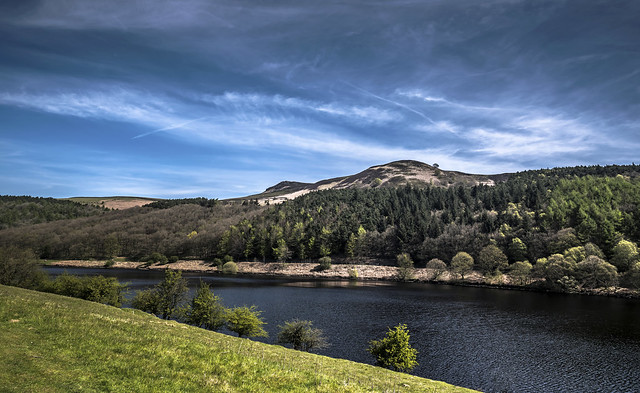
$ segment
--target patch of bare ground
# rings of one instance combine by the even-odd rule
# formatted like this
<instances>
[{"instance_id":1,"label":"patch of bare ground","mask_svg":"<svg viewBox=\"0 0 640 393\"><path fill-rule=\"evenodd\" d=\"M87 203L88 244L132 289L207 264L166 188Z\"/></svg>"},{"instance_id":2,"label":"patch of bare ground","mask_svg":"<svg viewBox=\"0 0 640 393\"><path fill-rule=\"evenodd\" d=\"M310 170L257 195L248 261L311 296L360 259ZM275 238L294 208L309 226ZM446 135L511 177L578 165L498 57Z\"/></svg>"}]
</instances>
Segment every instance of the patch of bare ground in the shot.
<instances>
[{"instance_id":1,"label":"patch of bare ground","mask_svg":"<svg viewBox=\"0 0 640 393\"><path fill-rule=\"evenodd\" d=\"M119 210L127 209L129 208L143 206L151 203L154 201L147 199L105 199L99 201L97 205L103 206L107 208Z\"/></svg>"}]
</instances>

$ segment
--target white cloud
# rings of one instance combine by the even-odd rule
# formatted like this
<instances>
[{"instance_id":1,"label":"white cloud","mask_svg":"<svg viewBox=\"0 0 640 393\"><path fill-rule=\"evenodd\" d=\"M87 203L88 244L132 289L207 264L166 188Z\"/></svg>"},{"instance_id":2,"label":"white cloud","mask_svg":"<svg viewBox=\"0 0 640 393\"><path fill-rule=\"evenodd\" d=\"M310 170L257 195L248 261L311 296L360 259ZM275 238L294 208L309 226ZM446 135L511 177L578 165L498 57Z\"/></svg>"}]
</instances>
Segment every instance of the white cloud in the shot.
<instances>
[{"instance_id":1,"label":"white cloud","mask_svg":"<svg viewBox=\"0 0 640 393\"><path fill-rule=\"evenodd\" d=\"M403 97L415 99L431 104L438 104L459 109L467 110L494 111L504 110L504 108L464 104L446 99L447 98L437 97L433 96L421 90L415 89L408 90L404 89L399 89L394 93Z\"/></svg>"},{"instance_id":2,"label":"white cloud","mask_svg":"<svg viewBox=\"0 0 640 393\"><path fill-rule=\"evenodd\" d=\"M466 135L479 146L473 151L487 153L494 156L514 159L546 157L568 153L582 152L593 150L599 138L593 130L576 120L542 116L525 116L515 119L508 130L498 130L487 128L473 128Z\"/></svg>"},{"instance_id":3,"label":"white cloud","mask_svg":"<svg viewBox=\"0 0 640 393\"><path fill-rule=\"evenodd\" d=\"M334 102L326 103L278 95L267 95L255 93L247 93L227 92L221 95L206 95L201 98L203 101L212 103L221 108L229 110L245 111L249 108L256 112L263 112L278 111L278 113L285 113L289 116L295 116L290 110L297 110L317 113L346 119L353 122L359 123L382 124L401 120L401 116L395 112L371 106L356 106Z\"/></svg>"}]
</instances>

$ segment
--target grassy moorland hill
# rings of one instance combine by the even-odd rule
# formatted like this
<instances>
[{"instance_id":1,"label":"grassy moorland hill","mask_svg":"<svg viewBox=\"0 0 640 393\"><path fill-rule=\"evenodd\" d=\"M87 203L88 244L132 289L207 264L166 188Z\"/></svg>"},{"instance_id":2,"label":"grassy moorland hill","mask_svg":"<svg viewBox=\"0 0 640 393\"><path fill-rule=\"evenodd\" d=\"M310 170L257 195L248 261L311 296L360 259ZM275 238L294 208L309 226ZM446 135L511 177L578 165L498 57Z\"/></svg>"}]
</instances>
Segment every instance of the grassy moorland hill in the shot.
<instances>
[{"instance_id":1,"label":"grassy moorland hill","mask_svg":"<svg viewBox=\"0 0 640 393\"><path fill-rule=\"evenodd\" d=\"M3 392L68 392L73 391L96 392L203 392L467 392L471 390L351 361L330 358L225 335L171 321L162 320L137 310L116 308L82 300L0 285L0 341L8 345L0 345L0 384Z\"/></svg>"},{"instance_id":2,"label":"grassy moorland hill","mask_svg":"<svg viewBox=\"0 0 640 393\"><path fill-rule=\"evenodd\" d=\"M238 198L234 200L256 200L261 204L270 203L275 204L294 199L313 191L349 189L391 188L409 185L416 187L434 186L447 188L456 185L472 186L479 185L492 185L508 179L511 174L484 175L463 173L456 171L448 171L440 169L437 164L431 165L411 160L393 161L386 164L373 166L356 174L340 177L322 180L315 183L306 183L291 181L284 181L266 189L263 193L253 195L243 198Z\"/></svg>"}]
</instances>

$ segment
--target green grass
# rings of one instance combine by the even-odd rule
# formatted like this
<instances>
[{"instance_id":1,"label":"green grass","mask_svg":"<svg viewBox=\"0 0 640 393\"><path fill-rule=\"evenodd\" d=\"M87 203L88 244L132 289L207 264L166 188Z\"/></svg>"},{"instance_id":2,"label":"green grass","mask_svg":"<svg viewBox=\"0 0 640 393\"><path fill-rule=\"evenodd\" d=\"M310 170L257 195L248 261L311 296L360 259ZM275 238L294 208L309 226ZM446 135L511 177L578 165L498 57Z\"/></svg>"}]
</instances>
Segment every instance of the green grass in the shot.
<instances>
[{"instance_id":1,"label":"green grass","mask_svg":"<svg viewBox=\"0 0 640 393\"><path fill-rule=\"evenodd\" d=\"M0 285L0 364L0 390L4 392L235 392L471 392L463 388L349 361L325 357L229 336L170 321L165 321L137 310L116 308L87 301Z\"/></svg>"}]
</instances>

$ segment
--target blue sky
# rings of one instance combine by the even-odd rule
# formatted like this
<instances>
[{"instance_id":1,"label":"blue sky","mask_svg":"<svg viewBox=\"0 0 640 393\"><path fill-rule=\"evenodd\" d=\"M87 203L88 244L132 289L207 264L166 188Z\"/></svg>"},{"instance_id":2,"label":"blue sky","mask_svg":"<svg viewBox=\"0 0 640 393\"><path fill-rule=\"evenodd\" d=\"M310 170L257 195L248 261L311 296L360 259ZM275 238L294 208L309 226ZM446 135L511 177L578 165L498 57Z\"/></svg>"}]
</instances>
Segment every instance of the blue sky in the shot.
<instances>
[{"instance_id":1,"label":"blue sky","mask_svg":"<svg viewBox=\"0 0 640 393\"><path fill-rule=\"evenodd\" d=\"M415 159L447 169L484 174L562 166L639 162L640 140L640 1L434 0L324 1L162 0L7 0L0 2L0 194L64 197L122 195L176 198L199 196L223 198L253 194L282 180L312 181L355 173L370 166L403 159Z\"/></svg>"}]
</instances>

